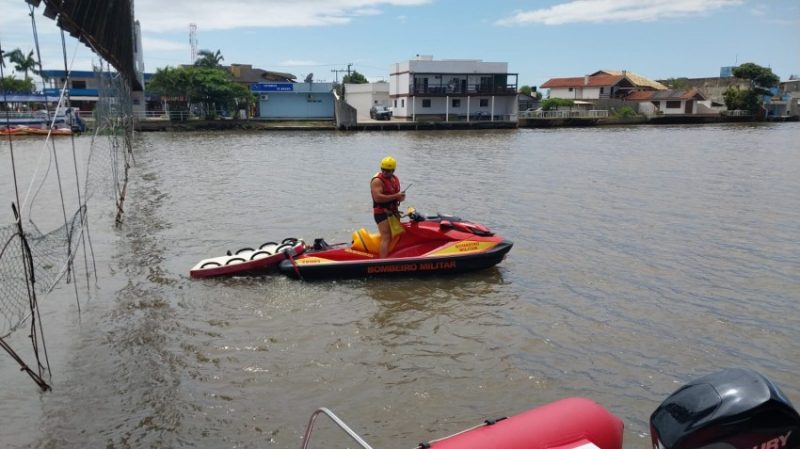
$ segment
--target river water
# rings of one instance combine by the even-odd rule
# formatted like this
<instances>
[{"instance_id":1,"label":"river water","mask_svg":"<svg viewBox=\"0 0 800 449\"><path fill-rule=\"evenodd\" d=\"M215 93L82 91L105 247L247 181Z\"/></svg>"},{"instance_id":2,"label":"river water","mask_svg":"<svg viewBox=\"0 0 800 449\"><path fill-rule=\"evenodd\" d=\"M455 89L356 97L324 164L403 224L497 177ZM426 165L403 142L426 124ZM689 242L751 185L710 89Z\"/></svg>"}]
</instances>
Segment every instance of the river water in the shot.
<instances>
[{"instance_id":1,"label":"river water","mask_svg":"<svg viewBox=\"0 0 800 449\"><path fill-rule=\"evenodd\" d=\"M42 394L9 357L0 353L0 439L3 448L238 448L298 448L310 414L321 405L333 410L375 448L409 448L492 418L514 414L563 397L585 395L625 420L625 448L649 448L648 417L662 400L686 381L728 367L750 367L770 377L800 406L800 317L797 312L800 284L800 125L790 124L436 132L329 132L155 133L138 135L123 226L113 228L113 203L104 195L91 198L92 238L98 269L98 282L79 281L79 299L70 283L39 299L55 390ZM305 283L278 276L193 280L187 272L200 259L286 237L343 241L358 227L374 228L368 186L379 160L388 153L398 159L398 175L409 188L407 204L427 213L452 213L484 224L516 244L506 259L495 269L454 277ZM19 177L30 176L42 150L40 140L14 141ZM13 201L8 142L0 143L0 205ZM346 439L322 418L312 437L312 447L344 447ZM57 194L39 200L39 222L57 226L62 214ZM9 342L24 354L28 345L24 330L12 334ZM88 136L75 140L80 154L89 144Z\"/></svg>"}]
</instances>

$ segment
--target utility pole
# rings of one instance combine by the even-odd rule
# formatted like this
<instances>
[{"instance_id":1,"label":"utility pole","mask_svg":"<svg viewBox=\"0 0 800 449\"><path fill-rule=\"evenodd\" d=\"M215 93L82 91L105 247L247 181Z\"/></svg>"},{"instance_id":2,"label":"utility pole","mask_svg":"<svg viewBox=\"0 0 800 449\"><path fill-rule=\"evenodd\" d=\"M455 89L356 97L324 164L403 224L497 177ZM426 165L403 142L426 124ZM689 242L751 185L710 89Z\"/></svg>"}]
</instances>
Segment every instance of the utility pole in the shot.
<instances>
[{"instance_id":1,"label":"utility pole","mask_svg":"<svg viewBox=\"0 0 800 449\"><path fill-rule=\"evenodd\" d=\"M331 69L331 72L335 73L335 83L338 84L338 73L343 72L347 72L347 70L343 69Z\"/></svg>"}]
</instances>

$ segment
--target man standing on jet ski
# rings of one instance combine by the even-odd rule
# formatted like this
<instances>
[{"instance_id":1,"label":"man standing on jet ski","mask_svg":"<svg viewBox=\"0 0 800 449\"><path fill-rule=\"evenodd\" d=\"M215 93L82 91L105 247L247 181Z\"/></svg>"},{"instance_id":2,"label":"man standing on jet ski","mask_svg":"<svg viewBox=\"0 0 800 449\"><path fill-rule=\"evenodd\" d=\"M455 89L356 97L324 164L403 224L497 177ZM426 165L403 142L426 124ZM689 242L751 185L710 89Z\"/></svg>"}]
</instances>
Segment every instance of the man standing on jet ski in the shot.
<instances>
[{"instance_id":1,"label":"man standing on jet ski","mask_svg":"<svg viewBox=\"0 0 800 449\"><path fill-rule=\"evenodd\" d=\"M405 193L401 191L400 182L399 178L394 173L396 166L396 161L392 156L387 156L381 160L380 167L381 171L374 175L370 183L372 197L374 218L377 224L381 239L380 243L379 256L382 258L387 258L392 235L389 219L399 219L399 212L398 208L400 203L405 200Z\"/></svg>"}]
</instances>

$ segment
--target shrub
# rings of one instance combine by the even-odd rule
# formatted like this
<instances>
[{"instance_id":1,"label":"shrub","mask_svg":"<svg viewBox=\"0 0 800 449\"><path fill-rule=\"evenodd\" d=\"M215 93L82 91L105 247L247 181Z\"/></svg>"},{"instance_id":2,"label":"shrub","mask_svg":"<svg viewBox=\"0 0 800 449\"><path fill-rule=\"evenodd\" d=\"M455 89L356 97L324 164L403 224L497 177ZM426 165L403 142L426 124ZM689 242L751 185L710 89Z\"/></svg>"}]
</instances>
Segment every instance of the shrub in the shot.
<instances>
[{"instance_id":1,"label":"shrub","mask_svg":"<svg viewBox=\"0 0 800 449\"><path fill-rule=\"evenodd\" d=\"M614 112L614 116L620 118L634 117L638 115L631 107L627 106L623 106L616 111Z\"/></svg>"},{"instance_id":2,"label":"shrub","mask_svg":"<svg viewBox=\"0 0 800 449\"><path fill-rule=\"evenodd\" d=\"M560 107L570 107L574 104L573 100L558 98L549 98L542 101L540 105L543 110L547 111L556 109Z\"/></svg>"}]
</instances>

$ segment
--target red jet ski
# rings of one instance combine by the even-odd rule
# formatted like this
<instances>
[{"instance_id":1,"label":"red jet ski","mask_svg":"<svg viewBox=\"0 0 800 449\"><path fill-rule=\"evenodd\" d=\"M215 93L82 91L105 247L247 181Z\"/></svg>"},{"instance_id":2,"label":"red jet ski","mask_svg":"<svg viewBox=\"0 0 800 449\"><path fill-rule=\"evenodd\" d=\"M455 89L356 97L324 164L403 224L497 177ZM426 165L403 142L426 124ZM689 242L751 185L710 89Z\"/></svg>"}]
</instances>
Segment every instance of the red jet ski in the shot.
<instances>
[{"instance_id":1,"label":"red jet ski","mask_svg":"<svg viewBox=\"0 0 800 449\"><path fill-rule=\"evenodd\" d=\"M514 244L496 235L483 225L447 215L424 216L409 208L404 220L400 221L403 231L392 238L388 258L379 258L380 237L378 233L370 233L364 228L354 232L350 243L328 244L322 239L316 239L313 247L309 247L302 255L285 259L279 265L280 271L292 277L304 279L334 279L400 275L418 275L465 272L488 268L500 263Z\"/></svg>"}]
</instances>

